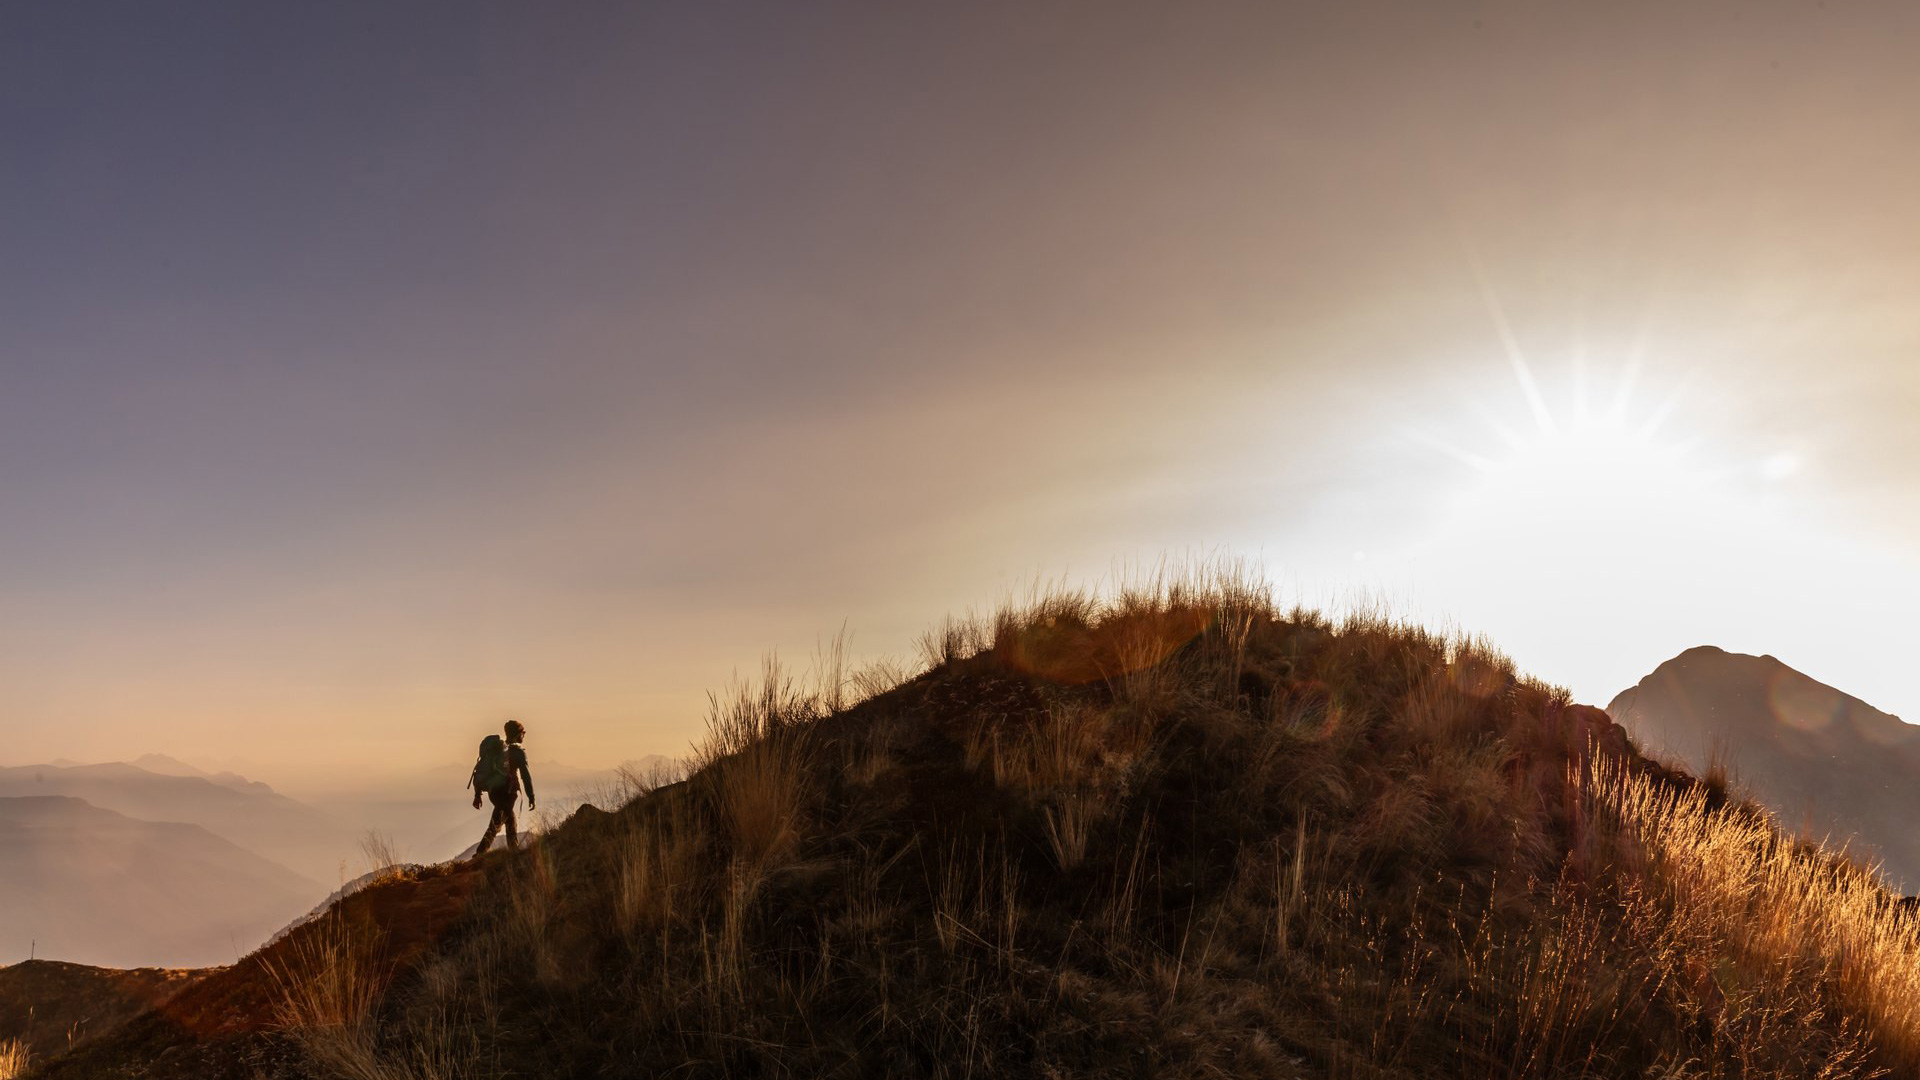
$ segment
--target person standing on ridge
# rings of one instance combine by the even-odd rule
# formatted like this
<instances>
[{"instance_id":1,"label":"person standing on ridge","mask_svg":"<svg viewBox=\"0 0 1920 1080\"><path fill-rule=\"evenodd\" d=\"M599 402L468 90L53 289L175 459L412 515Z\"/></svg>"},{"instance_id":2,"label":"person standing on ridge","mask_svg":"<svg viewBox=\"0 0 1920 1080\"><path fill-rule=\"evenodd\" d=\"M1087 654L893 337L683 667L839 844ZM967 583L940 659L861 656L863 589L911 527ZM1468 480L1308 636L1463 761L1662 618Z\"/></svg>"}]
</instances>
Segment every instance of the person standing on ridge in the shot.
<instances>
[{"instance_id":1,"label":"person standing on ridge","mask_svg":"<svg viewBox=\"0 0 1920 1080\"><path fill-rule=\"evenodd\" d=\"M480 744L479 755L469 781L474 793L472 805L476 809L481 808L483 792L493 804L491 820L476 849L474 859L478 858L487 851L501 827L505 826L508 849L518 849L517 826L514 809L517 796L524 785L530 811L535 808L534 789L525 752L521 744L525 736L525 727L517 720L508 720L504 726L505 740L498 735L488 735Z\"/></svg>"}]
</instances>

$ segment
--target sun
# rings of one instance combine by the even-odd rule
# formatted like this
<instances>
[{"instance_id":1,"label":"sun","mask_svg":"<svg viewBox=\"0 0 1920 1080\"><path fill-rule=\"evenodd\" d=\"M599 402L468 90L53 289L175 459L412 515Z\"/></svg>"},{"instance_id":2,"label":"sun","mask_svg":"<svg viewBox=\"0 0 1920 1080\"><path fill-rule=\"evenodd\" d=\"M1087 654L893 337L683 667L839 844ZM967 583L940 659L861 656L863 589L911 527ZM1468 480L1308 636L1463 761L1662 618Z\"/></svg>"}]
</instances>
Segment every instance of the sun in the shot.
<instances>
[{"instance_id":1,"label":"sun","mask_svg":"<svg viewBox=\"0 0 1920 1080\"><path fill-rule=\"evenodd\" d=\"M1498 429L1499 450L1471 456L1473 476L1464 497L1482 511L1501 506L1518 513L1556 513L1613 519L1637 511L1651 511L1695 493L1708 484L1713 470L1704 459L1699 440L1678 439L1663 431L1657 420L1635 419L1623 408L1594 414L1580 408L1564 418L1543 411L1531 430Z\"/></svg>"},{"instance_id":2,"label":"sun","mask_svg":"<svg viewBox=\"0 0 1920 1080\"><path fill-rule=\"evenodd\" d=\"M1466 423L1449 438L1422 437L1422 441L1464 465L1455 486L1454 510L1479 528L1504 525L1527 528L1549 520L1576 520L1617 525L1640 519L1655 527L1712 489L1720 472L1701 437L1680 435L1670 424L1681 400L1677 390L1641 408L1635 403L1633 371L1596 378L1586 367L1555 395L1542 388L1529 367L1517 366L1517 386L1525 409L1498 408L1486 401L1473 401L1466 412L1478 421Z\"/></svg>"}]
</instances>

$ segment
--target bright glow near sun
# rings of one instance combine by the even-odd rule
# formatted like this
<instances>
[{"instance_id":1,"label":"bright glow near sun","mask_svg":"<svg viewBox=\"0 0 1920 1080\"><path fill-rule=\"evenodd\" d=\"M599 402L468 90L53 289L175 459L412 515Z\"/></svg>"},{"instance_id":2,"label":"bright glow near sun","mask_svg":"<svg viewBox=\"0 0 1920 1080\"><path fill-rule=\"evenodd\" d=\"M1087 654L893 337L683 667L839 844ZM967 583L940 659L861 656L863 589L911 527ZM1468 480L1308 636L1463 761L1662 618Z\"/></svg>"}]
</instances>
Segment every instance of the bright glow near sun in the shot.
<instances>
[{"instance_id":1,"label":"bright glow near sun","mask_svg":"<svg viewBox=\"0 0 1920 1080\"><path fill-rule=\"evenodd\" d=\"M1699 526L1699 512L1717 502L1716 482L1725 479L1726 467L1713 463L1700 437L1682 438L1668 428L1679 398L1670 394L1646 409L1635 408L1632 377L1619 375L1601 403L1593 400L1584 370L1556 409L1527 368L1519 367L1521 399L1504 410L1477 400L1464 411L1474 415L1447 439L1424 434L1420 439L1467 467L1457 473L1451 533L1524 533L1554 522L1621 527L1637 523L1670 531L1684 518Z\"/></svg>"},{"instance_id":2,"label":"bright glow near sun","mask_svg":"<svg viewBox=\"0 0 1920 1080\"><path fill-rule=\"evenodd\" d=\"M1664 603L1706 602L1701 583L1710 578L1733 590L1749 590L1805 559L1788 553L1807 538L1804 516L1782 512L1785 482L1803 467L1799 455L1773 447L1754 447L1729 435L1724 394L1683 394L1660 375L1641 377L1634 364L1609 366L1569 363L1536 372L1532 365L1515 361L1512 380L1463 392L1456 410L1427 414L1433 426L1415 437L1445 459L1428 458L1441 512L1404 550L1403 572L1437 599L1458 589L1467 599L1447 598L1448 607L1464 615L1503 596L1512 611L1628 603L1646 612Z\"/></svg>"},{"instance_id":3,"label":"bright glow near sun","mask_svg":"<svg viewBox=\"0 0 1920 1080\"><path fill-rule=\"evenodd\" d=\"M1467 628L1512 646L1522 666L1601 705L1664 659L1697 644L1776 655L1817 677L1897 713L1907 674L1892 658L1912 651L1911 611L1920 606L1920 582L1910 561L1852 536L1818 497L1822 475L1816 446L1782 440L1739 410L1739 394L1701 379L1680 394L1660 366L1636 379L1632 365L1586 366L1570 362L1538 367L1514 363L1512 377L1456 387L1450 408L1442 394L1424 393L1408 426L1409 499L1433 513L1417 522L1385 515L1379 531L1366 539L1365 585L1422 620Z\"/></svg>"},{"instance_id":4,"label":"bright glow near sun","mask_svg":"<svg viewBox=\"0 0 1920 1080\"><path fill-rule=\"evenodd\" d=\"M1326 559L1326 590L1309 598L1336 610L1390 610L1429 625L1457 628L1508 644L1521 668L1570 687L1583 700L1601 705L1672 655L1701 644L1775 656L1884 708L1911 697L1909 667L1900 662L1916 648L1911 611L1920 610L1920 574L1912 554L1864 539L1829 498L1820 445L1763 393L1751 393L1726 344L1698 334L1663 342L1653 331L1561 337L1563 351L1541 359L1527 354L1475 265L1500 352L1433 357L1431 383L1407 389L1396 447L1380 449L1399 481L1380 480L1326 506L1346 516L1337 561ZM1667 349L1681 340L1704 360L1688 366Z\"/></svg>"},{"instance_id":5,"label":"bright glow near sun","mask_svg":"<svg viewBox=\"0 0 1920 1080\"><path fill-rule=\"evenodd\" d=\"M1503 432L1504 451L1492 456L1468 455L1478 481L1466 495L1467 508L1482 514L1503 507L1515 513L1556 513L1611 516L1656 507L1696 490L1704 481L1704 470L1695 458L1695 445L1665 439L1653 424L1630 422L1622 411L1595 416L1579 414L1566 421L1551 418L1525 435Z\"/></svg>"}]
</instances>

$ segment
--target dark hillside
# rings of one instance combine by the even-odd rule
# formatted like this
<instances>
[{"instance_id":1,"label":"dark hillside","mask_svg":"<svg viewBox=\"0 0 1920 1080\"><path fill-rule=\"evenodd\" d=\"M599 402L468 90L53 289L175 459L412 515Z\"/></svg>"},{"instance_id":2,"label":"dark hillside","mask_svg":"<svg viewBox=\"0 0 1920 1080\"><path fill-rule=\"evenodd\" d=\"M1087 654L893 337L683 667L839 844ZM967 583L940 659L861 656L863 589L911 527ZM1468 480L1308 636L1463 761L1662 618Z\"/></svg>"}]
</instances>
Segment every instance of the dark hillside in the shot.
<instances>
[{"instance_id":1,"label":"dark hillside","mask_svg":"<svg viewBox=\"0 0 1920 1080\"><path fill-rule=\"evenodd\" d=\"M128 1020L158 1006L199 978L202 972L185 969L108 969L49 960L30 960L0 968L0 1042L20 1042L34 1058L41 1059L106 1034Z\"/></svg>"},{"instance_id":2,"label":"dark hillside","mask_svg":"<svg viewBox=\"0 0 1920 1080\"><path fill-rule=\"evenodd\" d=\"M1334 626L1230 580L1096 602L1059 596L985 627L950 626L929 641L930 670L847 708L839 672L805 695L779 674L714 704L711 741L690 780L641 794L615 814L584 809L531 851L378 885L137 1023L46 1066L37 1076L344 1076L366 1078L719 1076L1862 1077L1920 1069L1920 948L1911 923L1861 871L1783 839L1763 814L1641 759L1606 715L1528 679L1486 648L1370 621Z\"/></svg>"},{"instance_id":3,"label":"dark hillside","mask_svg":"<svg viewBox=\"0 0 1920 1080\"><path fill-rule=\"evenodd\" d=\"M335 988L343 977L368 994L380 994L448 939L449 934L468 921L468 901L488 875L509 872L503 859L485 869L456 865L407 869L343 898L327 919L306 924L232 966L202 972L154 1008L120 1025L111 1038L56 1058L34 1076L111 1076L144 1069L160 1076L252 1076L262 1067L287 1075L302 1075L301 1056L281 1033L288 972L294 971ZM323 963L302 967L309 957L333 958L330 947L350 940L365 949L338 950L347 965L330 969Z\"/></svg>"}]
</instances>

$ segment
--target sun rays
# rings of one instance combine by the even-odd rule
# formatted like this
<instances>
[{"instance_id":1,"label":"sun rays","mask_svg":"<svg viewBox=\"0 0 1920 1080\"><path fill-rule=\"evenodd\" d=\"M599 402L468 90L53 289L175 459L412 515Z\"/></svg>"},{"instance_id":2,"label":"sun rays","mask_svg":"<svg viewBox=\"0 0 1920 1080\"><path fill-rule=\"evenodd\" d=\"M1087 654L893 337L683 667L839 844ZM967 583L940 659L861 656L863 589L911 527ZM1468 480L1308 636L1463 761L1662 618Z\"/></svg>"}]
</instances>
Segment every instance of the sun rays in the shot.
<instances>
[{"instance_id":1,"label":"sun rays","mask_svg":"<svg viewBox=\"0 0 1920 1080\"><path fill-rule=\"evenodd\" d=\"M1710 489L1738 471L1717 458L1702 435L1681 431L1672 421L1686 392L1679 386L1645 402L1635 396L1640 376L1634 364L1596 372L1586 363L1575 363L1565 386L1550 386L1538 378L1532 365L1516 351L1510 357L1523 410L1478 398L1467 398L1450 434L1409 428L1408 436L1466 468L1456 472L1454 508L1484 521L1487 515L1531 517L1546 514L1608 517L1645 510Z\"/></svg>"}]
</instances>

